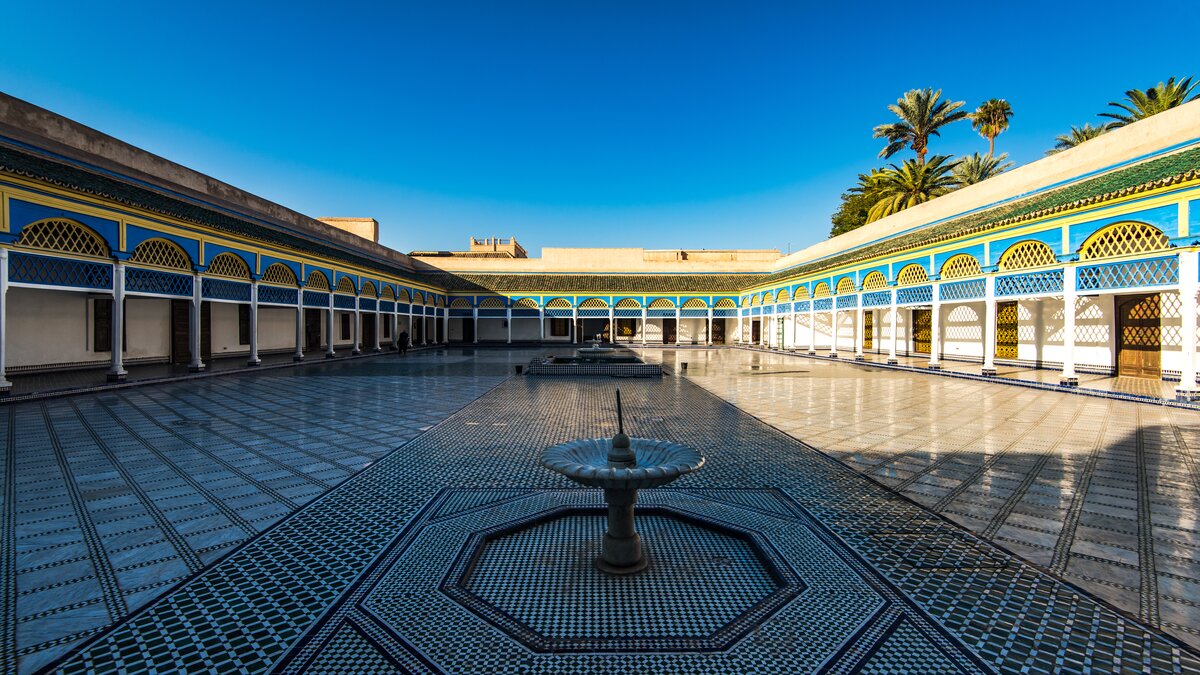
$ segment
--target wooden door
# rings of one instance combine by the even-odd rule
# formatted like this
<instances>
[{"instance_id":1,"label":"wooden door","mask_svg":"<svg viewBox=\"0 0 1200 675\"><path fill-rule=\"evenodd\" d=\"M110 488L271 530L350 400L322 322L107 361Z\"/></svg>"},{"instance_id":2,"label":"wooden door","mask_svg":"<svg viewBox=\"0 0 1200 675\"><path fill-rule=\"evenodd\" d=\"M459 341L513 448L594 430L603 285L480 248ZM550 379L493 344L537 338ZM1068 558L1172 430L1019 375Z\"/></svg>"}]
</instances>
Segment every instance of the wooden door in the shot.
<instances>
[{"instance_id":1,"label":"wooden door","mask_svg":"<svg viewBox=\"0 0 1200 675\"><path fill-rule=\"evenodd\" d=\"M873 342L874 330L874 310L866 310L863 315L863 350L869 350L874 348Z\"/></svg>"},{"instance_id":2,"label":"wooden door","mask_svg":"<svg viewBox=\"0 0 1200 675\"><path fill-rule=\"evenodd\" d=\"M189 339L190 301L184 300L171 300L170 314L171 330L171 364L189 364L191 355Z\"/></svg>"},{"instance_id":3,"label":"wooden door","mask_svg":"<svg viewBox=\"0 0 1200 675\"><path fill-rule=\"evenodd\" d=\"M995 357L1002 359L1018 359L1018 303L1014 301L997 302Z\"/></svg>"},{"instance_id":4,"label":"wooden door","mask_svg":"<svg viewBox=\"0 0 1200 675\"><path fill-rule=\"evenodd\" d=\"M931 350L932 338L932 312L928 309L914 309L912 312L913 328L912 339L912 348L913 352L923 354L929 354Z\"/></svg>"},{"instance_id":5,"label":"wooden door","mask_svg":"<svg viewBox=\"0 0 1200 675\"><path fill-rule=\"evenodd\" d=\"M1117 355L1118 375L1154 379L1161 379L1161 315L1160 296L1156 294L1119 297L1117 301L1118 333Z\"/></svg>"},{"instance_id":6,"label":"wooden door","mask_svg":"<svg viewBox=\"0 0 1200 675\"><path fill-rule=\"evenodd\" d=\"M676 319L671 318L669 319L663 319L663 344L671 344L675 343L677 336L677 323Z\"/></svg>"}]
</instances>

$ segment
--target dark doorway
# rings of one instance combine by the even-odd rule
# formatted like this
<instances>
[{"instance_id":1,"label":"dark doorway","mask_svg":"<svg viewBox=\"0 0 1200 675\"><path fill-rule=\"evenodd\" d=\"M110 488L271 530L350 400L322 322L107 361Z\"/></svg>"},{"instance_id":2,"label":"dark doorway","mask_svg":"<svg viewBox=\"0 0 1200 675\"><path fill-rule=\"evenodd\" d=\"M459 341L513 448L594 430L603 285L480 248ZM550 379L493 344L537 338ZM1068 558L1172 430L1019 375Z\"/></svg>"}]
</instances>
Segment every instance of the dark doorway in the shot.
<instances>
[{"instance_id":1,"label":"dark doorway","mask_svg":"<svg viewBox=\"0 0 1200 675\"><path fill-rule=\"evenodd\" d=\"M663 320L663 344L674 344L677 339L677 319L665 318Z\"/></svg>"},{"instance_id":2,"label":"dark doorway","mask_svg":"<svg viewBox=\"0 0 1200 675\"><path fill-rule=\"evenodd\" d=\"M1161 379L1161 310L1159 294L1118 297L1117 301L1118 335L1117 371L1119 376L1125 376L1152 379Z\"/></svg>"},{"instance_id":3,"label":"dark doorway","mask_svg":"<svg viewBox=\"0 0 1200 675\"><path fill-rule=\"evenodd\" d=\"M475 340L475 323L473 319L465 318L461 320L462 324L462 341L468 343L473 343Z\"/></svg>"},{"instance_id":4,"label":"dark doorway","mask_svg":"<svg viewBox=\"0 0 1200 675\"><path fill-rule=\"evenodd\" d=\"M361 316L363 336L362 345L362 349L374 349L375 345L376 325L376 315L373 313L363 313Z\"/></svg>"},{"instance_id":5,"label":"dark doorway","mask_svg":"<svg viewBox=\"0 0 1200 675\"><path fill-rule=\"evenodd\" d=\"M317 351L321 349L321 334L322 330L321 325L323 310L315 308L304 308L304 347L306 351Z\"/></svg>"},{"instance_id":6,"label":"dark doorway","mask_svg":"<svg viewBox=\"0 0 1200 675\"><path fill-rule=\"evenodd\" d=\"M189 329L189 318L191 302L186 300L171 300L170 318L171 328L171 364L188 364L190 360Z\"/></svg>"},{"instance_id":7,"label":"dark doorway","mask_svg":"<svg viewBox=\"0 0 1200 675\"><path fill-rule=\"evenodd\" d=\"M201 329L200 333L201 353L202 360L207 361L211 359L211 328L212 324L211 319L211 303L206 301L201 304Z\"/></svg>"},{"instance_id":8,"label":"dark doorway","mask_svg":"<svg viewBox=\"0 0 1200 675\"><path fill-rule=\"evenodd\" d=\"M761 323L757 320L751 320L751 344L758 344L761 340Z\"/></svg>"},{"instance_id":9,"label":"dark doorway","mask_svg":"<svg viewBox=\"0 0 1200 675\"><path fill-rule=\"evenodd\" d=\"M713 319L711 323L712 327L712 344L726 344L725 323L725 319Z\"/></svg>"}]
</instances>

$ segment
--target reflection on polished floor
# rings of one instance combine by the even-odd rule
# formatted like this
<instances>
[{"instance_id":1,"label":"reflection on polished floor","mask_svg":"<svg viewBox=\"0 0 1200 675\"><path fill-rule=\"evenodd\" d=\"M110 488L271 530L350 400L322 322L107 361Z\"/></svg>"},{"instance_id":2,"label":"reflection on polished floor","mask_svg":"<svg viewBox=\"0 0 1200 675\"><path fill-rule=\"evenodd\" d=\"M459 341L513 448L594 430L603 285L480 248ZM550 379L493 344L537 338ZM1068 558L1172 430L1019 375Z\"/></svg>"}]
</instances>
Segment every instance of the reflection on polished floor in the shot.
<instances>
[{"instance_id":1,"label":"reflection on polished floor","mask_svg":"<svg viewBox=\"0 0 1200 675\"><path fill-rule=\"evenodd\" d=\"M675 374L659 379L515 377L512 367L553 349L450 349L212 378L8 405L5 430L3 550L6 591L2 669L112 672L208 669L224 672L501 672L505 671L808 672L834 664L842 670L949 672L1124 670L1200 672L1197 549L1199 412L740 350L643 350ZM568 612L541 573L572 585L598 583L582 568L545 552L595 525L586 519L600 499L537 465L539 450L571 438L611 434L616 423L610 392L621 386L629 432L700 447L709 464L669 489L646 491L645 506L658 509L660 541L678 541L710 556L720 593L670 591L675 613L639 613L639 630L595 648L592 621L625 612L616 598ZM488 530L518 533L489 555L456 595L453 575ZM506 581L511 566L545 558L545 565ZM504 622L489 614L496 606L511 609ZM658 597L652 577L640 596ZM757 554L729 537L757 542Z\"/></svg>"}]
</instances>

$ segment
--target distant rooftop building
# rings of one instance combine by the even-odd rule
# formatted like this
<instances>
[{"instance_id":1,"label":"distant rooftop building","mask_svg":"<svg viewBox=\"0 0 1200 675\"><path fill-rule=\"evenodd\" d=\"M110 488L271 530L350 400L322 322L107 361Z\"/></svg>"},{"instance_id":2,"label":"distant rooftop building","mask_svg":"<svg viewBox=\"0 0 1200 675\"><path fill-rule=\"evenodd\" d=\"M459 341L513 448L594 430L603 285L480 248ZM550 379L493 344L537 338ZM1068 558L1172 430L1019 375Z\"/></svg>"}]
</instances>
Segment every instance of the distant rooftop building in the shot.
<instances>
[{"instance_id":1,"label":"distant rooftop building","mask_svg":"<svg viewBox=\"0 0 1200 675\"><path fill-rule=\"evenodd\" d=\"M351 217L319 217L318 221L376 243L379 241L379 222L373 218Z\"/></svg>"},{"instance_id":2,"label":"distant rooftop building","mask_svg":"<svg viewBox=\"0 0 1200 675\"><path fill-rule=\"evenodd\" d=\"M414 251L409 254L415 257L443 257L523 259L528 257L526 250L512 237L506 239L495 237L480 239L471 237L468 251Z\"/></svg>"}]
</instances>

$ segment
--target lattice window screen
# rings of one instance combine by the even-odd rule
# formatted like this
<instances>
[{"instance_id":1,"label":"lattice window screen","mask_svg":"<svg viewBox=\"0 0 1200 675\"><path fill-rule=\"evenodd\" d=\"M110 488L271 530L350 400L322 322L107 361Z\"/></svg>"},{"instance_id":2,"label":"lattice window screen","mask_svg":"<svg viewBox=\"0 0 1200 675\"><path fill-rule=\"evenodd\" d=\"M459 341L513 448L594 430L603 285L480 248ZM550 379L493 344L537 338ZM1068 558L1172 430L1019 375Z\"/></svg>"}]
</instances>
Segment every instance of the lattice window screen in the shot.
<instances>
[{"instance_id":1,"label":"lattice window screen","mask_svg":"<svg viewBox=\"0 0 1200 675\"><path fill-rule=\"evenodd\" d=\"M641 307L640 303L636 300L626 298L618 301L615 307L625 309L637 309Z\"/></svg>"},{"instance_id":2,"label":"lattice window screen","mask_svg":"<svg viewBox=\"0 0 1200 675\"><path fill-rule=\"evenodd\" d=\"M187 271L191 271L191 260L185 251L175 243L162 239L150 239L143 242L136 247L129 261L132 263Z\"/></svg>"},{"instance_id":3,"label":"lattice window screen","mask_svg":"<svg viewBox=\"0 0 1200 675\"><path fill-rule=\"evenodd\" d=\"M390 285L385 285L382 292L382 299L389 300L395 300L395 295L393 289Z\"/></svg>"},{"instance_id":4,"label":"lattice window screen","mask_svg":"<svg viewBox=\"0 0 1200 675\"><path fill-rule=\"evenodd\" d=\"M108 246L100 236L88 228L73 221L62 219L50 219L29 224L23 228L16 244L25 247L56 251L86 256L106 258L109 254Z\"/></svg>"},{"instance_id":5,"label":"lattice window screen","mask_svg":"<svg viewBox=\"0 0 1200 675\"><path fill-rule=\"evenodd\" d=\"M830 288L828 284L824 282L820 282L815 288L813 298L822 298L830 296Z\"/></svg>"},{"instance_id":6,"label":"lattice window screen","mask_svg":"<svg viewBox=\"0 0 1200 675\"><path fill-rule=\"evenodd\" d=\"M731 300L727 298L724 298L717 301L715 307L724 309L731 308L735 308L735 303Z\"/></svg>"},{"instance_id":7,"label":"lattice window screen","mask_svg":"<svg viewBox=\"0 0 1200 675\"><path fill-rule=\"evenodd\" d=\"M557 298L550 300L546 307L550 309L570 309L571 305L569 301L561 298Z\"/></svg>"},{"instance_id":8,"label":"lattice window screen","mask_svg":"<svg viewBox=\"0 0 1200 675\"><path fill-rule=\"evenodd\" d=\"M648 307L652 309L670 309L675 307L674 303L668 299L660 298L651 302Z\"/></svg>"},{"instance_id":9,"label":"lattice window screen","mask_svg":"<svg viewBox=\"0 0 1200 675\"><path fill-rule=\"evenodd\" d=\"M897 286L903 286L914 285L928 282L928 275L924 267L920 265L913 264L905 267L901 270L897 276Z\"/></svg>"},{"instance_id":10,"label":"lattice window screen","mask_svg":"<svg viewBox=\"0 0 1200 675\"><path fill-rule=\"evenodd\" d=\"M687 309L706 309L707 307L706 303L700 299L695 298L687 300L683 303L682 308Z\"/></svg>"},{"instance_id":11,"label":"lattice window screen","mask_svg":"<svg viewBox=\"0 0 1200 675\"><path fill-rule=\"evenodd\" d=\"M863 291L871 291L883 289L887 286L886 277L879 271L870 272L864 279L863 284Z\"/></svg>"},{"instance_id":12,"label":"lattice window screen","mask_svg":"<svg viewBox=\"0 0 1200 675\"><path fill-rule=\"evenodd\" d=\"M460 309L463 308L470 308L471 306L470 301L465 298L454 298L450 304L450 308Z\"/></svg>"},{"instance_id":13,"label":"lattice window screen","mask_svg":"<svg viewBox=\"0 0 1200 675\"><path fill-rule=\"evenodd\" d=\"M788 289L785 288L778 291L775 298L776 302L784 302L788 301L792 298Z\"/></svg>"},{"instance_id":14,"label":"lattice window screen","mask_svg":"<svg viewBox=\"0 0 1200 675\"><path fill-rule=\"evenodd\" d=\"M975 256L965 255L956 255L947 260L942 267L940 275L942 279L952 279L976 276L982 274L981 266Z\"/></svg>"},{"instance_id":15,"label":"lattice window screen","mask_svg":"<svg viewBox=\"0 0 1200 675\"><path fill-rule=\"evenodd\" d=\"M608 306L606 302L597 298L591 298L584 301L580 306L581 309L586 309L607 308Z\"/></svg>"},{"instance_id":16,"label":"lattice window screen","mask_svg":"<svg viewBox=\"0 0 1200 675\"><path fill-rule=\"evenodd\" d=\"M853 280L849 277L845 277L838 282L836 290L837 294L850 294L856 291Z\"/></svg>"},{"instance_id":17,"label":"lattice window screen","mask_svg":"<svg viewBox=\"0 0 1200 675\"><path fill-rule=\"evenodd\" d=\"M297 278L290 268L280 263L276 263L269 266L264 272L261 281L270 284L274 284L288 286L295 286L297 283Z\"/></svg>"},{"instance_id":18,"label":"lattice window screen","mask_svg":"<svg viewBox=\"0 0 1200 675\"><path fill-rule=\"evenodd\" d=\"M353 281L348 277L342 277L339 281L335 292L349 294L355 294L355 289Z\"/></svg>"},{"instance_id":19,"label":"lattice window screen","mask_svg":"<svg viewBox=\"0 0 1200 675\"><path fill-rule=\"evenodd\" d=\"M307 276L306 286L308 289L315 290L321 290L328 291L330 288L328 280L322 272L314 271Z\"/></svg>"},{"instance_id":20,"label":"lattice window screen","mask_svg":"<svg viewBox=\"0 0 1200 675\"><path fill-rule=\"evenodd\" d=\"M504 302L499 298L484 298L479 304L479 308L504 308Z\"/></svg>"},{"instance_id":21,"label":"lattice window screen","mask_svg":"<svg viewBox=\"0 0 1200 675\"><path fill-rule=\"evenodd\" d=\"M1124 222L1111 225L1092 235L1080 248L1080 260L1107 258L1165 250L1170 246L1168 237L1156 228L1141 222Z\"/></svg>"},{"instance_id":22,"label":"lattice window screen","mask_svg":"<svg viewBox=\"0 0 1200 675\"><path fill-rule=\"evenodd\" d=\"M377 293L375 287L373 283L369 281L364 281L362 285L361 295L371 298L376 297Z\"/></svg>"},{"instance_id":23,"label":"lattice window screen","mask_svg":"<svg viewBox=\"0 0 1200 675\"><path fill-rule=\"evenodd\" d=\"M249 268L241 258L229 253L221 253L214 257L209 263L206 273L210 276L217 276L238 279L250 279L250 272Z\"/></svg>"},{"instance_id":24,"label":"lattice window screen","mask_svg":"<svg viewBox=\"0 0 1200 675\"><path fill-rule=\"evenodd\" d=\"M521 308L533 309L537 309L538 307L537 303L533 300L528 298L523 298L516 302L515 306Z\"/></svg>"},{"instance_id":25,"label":"lattice window screen","mask_svg":"<svg viewBox=\"0 0 1200 675\"><path fill-rule=\"evenodd\" d=\"M1040 241L1025 241L1014 245L1004 252L999 261L998 267L1000 271L1013 271L1047 266L1056 264L1057 260L1050 246Z\"/></svg>"}]
</instances>

